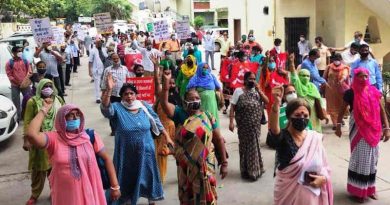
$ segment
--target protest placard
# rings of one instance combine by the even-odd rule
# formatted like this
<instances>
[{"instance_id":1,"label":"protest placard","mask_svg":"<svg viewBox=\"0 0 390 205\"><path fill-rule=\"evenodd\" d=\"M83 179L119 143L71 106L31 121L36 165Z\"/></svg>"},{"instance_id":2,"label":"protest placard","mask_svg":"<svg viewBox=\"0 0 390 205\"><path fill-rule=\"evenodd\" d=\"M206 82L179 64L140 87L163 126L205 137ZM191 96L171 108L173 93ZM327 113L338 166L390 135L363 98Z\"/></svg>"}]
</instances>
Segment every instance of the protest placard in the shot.
<instances>
[{"instance_id":1,"label":"protest placard","mask_svg":"<svg viewBox=\"0 0 390 205\"><path fill-rule=\"evenodd\" d=\"M33 19L29 20L30 25L34 36L35 41L39 47L40 46L46 42L50 42L54 40L54 37L52 29L50 23L50 19L48 18L43 18L39 19Z\"/></svg>"},{"instance_id":2,"label":"protest placard","mask_svg":"<svg viewBox=\"0 0 390 205\"><path fill-rule=\"evenodd\" d=\"M176 24L176 32L179 40L180 39L186 39L191 38L191 34L189 21L187 20L183 20L185 21L177 21Z\"/></svg>"},{"instance_id":3,"label":"protest placard","mask_svg":"<svg viewBox=\"0 0 390 205\"><path fill-rule=\"evenodd\" d=\"M56 27L52 27L52 28L54 39L54 40L50 42L53 44L60 45L64 43L64 34L65 30L62 28Z\"/></svg>"},{"instance_id":4,"label":"protest placard","mask_svg":"<svg viewBox=\"0 0 390 205\"><path fill-rule=\"evenodd\" d=\"M154 23L147 23L147 31L149 32L153 32L154 31L153 24Z\"/></svg>"},{"instance_id":5,"label":"protest placard","mask_svg":"<svg viewBox=\"0 0 390 205\"><path fill-rule=\"evenodd\" d=\"M93 15L95 20L95 26L99 34L110 33L112 33L114 28L111 18L110 13L108 12L106 13L98 13Z\"/></svg>"},{"instance_id":6,"label":"protest placard","mask_svg":"<svg viewBox=\"0 0 390 205\"><path fill-rule=\"evenodd\" d=\"M288 54L289 53L283 52L285 53L280 53L278 54L276 60L275 58L276 63L276 67L279 69L285 70L286 69L286 65Z\"/></svg>"},{"instance_id":7,"label":"protest placard","mask_svg":"<svg viewBox=\"0 0 390 205\"><path fill-rule=\"evenodd\" d=\"M158 41L162 41L170 39L169 28L168 21L165 19L161 19L163 20L158 20L153 23L154 31L154 39Z\"/></svg>"},{"instance_id":8,"label":"protest placard","mask_svg":"<svg viewBox=\"0 0 390 205\"><path fill-rule=\"evenodd\" d=\"M73 24L72 28L73 32L76 31L77 31L77 38L82 41L83 41L85 37L85 33L83 29L82 30L82 25L80 23L76 23L74 24Z\"/></svg>"},{"instance_id":9,"label":"protest placard","mask_svg":"<svg viewBox=\"0 0 390 205\"><path fill-rule=\"evenodd\" d=\"M150 104L154 104L155 100L155 86L153 77L133 77L131 78L127 78L126 82L134 84L136 86L138 94L137 95L137 100L142 100L147 102Z\"/></svg>"},{"instance_id":10,"label":"protest placard","mask_svg":"<svg viewBox=\"0 0 390 205\"><path fill-rule=\"evenodd\" d=\"M240 63L242 62L237 62L233 64L231 72L231 84L230 84L232 88L236 88L241 87L244 85L244 74L247 72L251 72L256 74L259 67L259 63L255 62L248 62Z\"/></svg>"},{"instance_id":11,"label":"protest placard","mask_svg":"<svg viewBox=\"0 0 390 205\"><path fill-rule=\"evenodd\" d=\"M140 53L132 53L130 54L125 54L125 64L129 71L133 72L133 67L136 60L138 59L142 61L142 54Z\"/></svg>"}]
</instances>

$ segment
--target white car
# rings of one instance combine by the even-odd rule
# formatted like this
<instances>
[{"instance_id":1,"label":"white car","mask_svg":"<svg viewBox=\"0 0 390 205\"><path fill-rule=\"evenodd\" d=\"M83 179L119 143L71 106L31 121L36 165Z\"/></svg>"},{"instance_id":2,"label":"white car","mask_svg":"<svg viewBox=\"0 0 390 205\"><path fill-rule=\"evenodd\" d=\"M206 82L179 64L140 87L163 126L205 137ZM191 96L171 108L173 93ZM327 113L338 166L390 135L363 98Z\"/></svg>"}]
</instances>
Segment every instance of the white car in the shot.
<instances>
[{"instance_id":1,"label":"white car","mask_svg":"<svg viewBox=\"0 0 390 205\"><path fill-rule=\"evenodd\" d=\"M11 84L6 73L5 68L6 63L12 58L11 54L9 51L8 43L0 43L0 95L1 95L5 96L11 100L12 100L11 89Z\"/></svg>"},{"instance_id":2,"label":"white car","mask_svg":"<svg viewBox=\"0 0 390 205\"><path fill-rule=\"evenodd\" d=\"M7 139L14 134L18 127L17 115L17 111L16 108L11 100L4 96L0 95L0 142L5 140Z\"/></svg>"}]
</instances>

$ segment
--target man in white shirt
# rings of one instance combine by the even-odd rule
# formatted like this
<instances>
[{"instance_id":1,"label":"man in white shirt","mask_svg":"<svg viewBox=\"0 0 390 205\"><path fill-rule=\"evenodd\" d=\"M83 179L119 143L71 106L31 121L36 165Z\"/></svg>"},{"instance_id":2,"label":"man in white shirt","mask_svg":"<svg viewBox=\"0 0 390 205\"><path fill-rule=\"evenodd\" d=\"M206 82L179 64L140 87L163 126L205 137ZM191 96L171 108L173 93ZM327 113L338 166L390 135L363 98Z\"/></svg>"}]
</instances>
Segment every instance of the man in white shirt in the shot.
<instances>
[{"instance_id":1,"label":"man in white shirt","mask_svg":"<svg viewBox=\"0 0 390 205\"><path fill-rule=\"evenodd\" d=\"M100 97L101 93L101 90L100 85L102 76L104 69L104 62L105 60L108 56L107 51L105 47L102 47L102 43L98 38L95 43L95 47L90 50L89 63L89 76L93 77L94 82L95 92L96 103L101 103L101 99Z\"/></svg>"},{"instance_id":2,"label":"man in white shirt","mask_svg":"<svg viewBox=\"0 0 390 205\"><path fill-rule=\"evenodd\" d=\"M139 46L145 48L146 44L145 46L145 42L147 38L146 36L145 36L143 31L140 31L139 36L138 34L137 40L139 44Z\"/></svg>"},{"instance_id":3,"label":"man in white shirt","mask_svg":"<svg viewBox=\"0 0 390 205\"><path fill-rule=\"evenodd\" d=\"M142 56L142 64L144 68L144 76L154 76L154 65L150 58L153 56L157 57L161 57L162 56L161 52L153 48L152 47L152 43L150 40L146 40L145 43L145 48L138 46L138 42L134 41L133 42L132 46L134 46L141 52Z\"/></svg>"},{"instance_id":4,"label":"man in white shirt","mask_svg":"<svg viewBox=\"0 0 390 205\"><path fill-rule=\"evenodd\" d=\"M209 56L211 59L211 66L212 70L215 70L214 63L214 56L215 44L215 40L213 36L211 35L210 31L207 31L205 36L203 36L203 42L205 50L206 62L208 65L209 61Z\"/></svg>"},{"instance_id":5,"label":"man in white shirt","mask_svg":"<svg viewBox=\"0 0 390 205\"><path fill-rule=\"evenodd\" d=\"M316 63L320 75L322 78L324 71L325 71L327 66L330 62L330 58L331 54L328 48L328 47L323 44L323 38L319 36L315 38L315 42L316 46L313 47L313 49L317 49L319 51L320 55L319 61L318 59Z\"/></svg>"},{"instance_id":6,"label":"man in white shirt","mask_svg":"<svg viewBox=\"0 0 390 205\"><path fill-rule=\"evenodd\" d=\"M359 49L359 45L356 43L352 43L349 49L343 52L342 53L342 59L344 64L349 66L354 62L359 59L360 59L360 54L358 53Z\"/></svg>"},{"instance_id":7,"label":"man in white shirt","mask_svg":"<svg viewBox=\"0 0 390 205\"><path fill-rule=\"evenodd\" d=\"M299 53L299 57L300 57L298 60L299 63L302 63L303 59L303 57L309 53L311 48L311 45L309 41L307 39L306 41L305 35L300 35L300 41L296 44L298 44Z\"/></svg>"}]
</instances>

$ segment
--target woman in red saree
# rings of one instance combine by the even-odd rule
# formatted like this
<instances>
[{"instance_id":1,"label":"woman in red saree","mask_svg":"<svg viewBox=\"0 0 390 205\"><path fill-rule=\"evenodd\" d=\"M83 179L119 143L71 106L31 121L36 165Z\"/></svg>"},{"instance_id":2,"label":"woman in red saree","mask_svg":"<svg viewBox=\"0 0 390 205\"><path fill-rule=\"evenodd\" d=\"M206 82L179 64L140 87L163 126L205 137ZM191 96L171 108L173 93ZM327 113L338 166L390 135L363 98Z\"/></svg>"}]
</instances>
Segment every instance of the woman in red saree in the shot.
<instances>
[{"instance_id":1,"label":"woman in red saree","mask_svg":"<svg viewBox=\"0 0 390 205\"><path fill-rule=\"evenodd\" d=\"M330 170L324 148L322 142L323 137L320 133L306 129L309 121L310 113L310 107L304 99L299 98L288 103L286 110L286 115L289 121L286 129L281 130L279 126L279 112L281 100L283 93L283 87L280 86L273 88L272 93L274 98L274 102L271 109L270 122L270 133L272 137L271 143L276 147L276 151L277 165L274 192L274 205L301 205L305 204L316 205L333 205L333 192L330 175Z\"/></svg>"}]
</instances>

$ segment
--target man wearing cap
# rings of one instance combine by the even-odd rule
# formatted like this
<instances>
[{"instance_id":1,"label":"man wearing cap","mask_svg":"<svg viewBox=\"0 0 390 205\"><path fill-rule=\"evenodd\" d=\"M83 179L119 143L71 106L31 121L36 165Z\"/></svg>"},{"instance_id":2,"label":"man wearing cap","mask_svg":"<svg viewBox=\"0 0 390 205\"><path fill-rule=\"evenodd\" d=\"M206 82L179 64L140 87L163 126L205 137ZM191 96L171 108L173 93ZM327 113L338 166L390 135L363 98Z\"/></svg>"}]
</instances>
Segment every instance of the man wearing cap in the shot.
<instances>
[{"instance_id":1,"label":"man wearing cap","mask_svg":"<svg viewBox=\"0 0 390 205\"><path fill-rule=\"evenodd\" d=\"M382 92L383 81L382 78L382 74L378 64L377 61L369 57L370 53L369 45L367 44L361 44L359 48L360 59L359 59L351 64L351 70L352 80L354 77L354 69L356 69L360 67L363 67L369 70L369 78L371 85L374 85L378 90Z\"/></svg>"}]
</instances>

